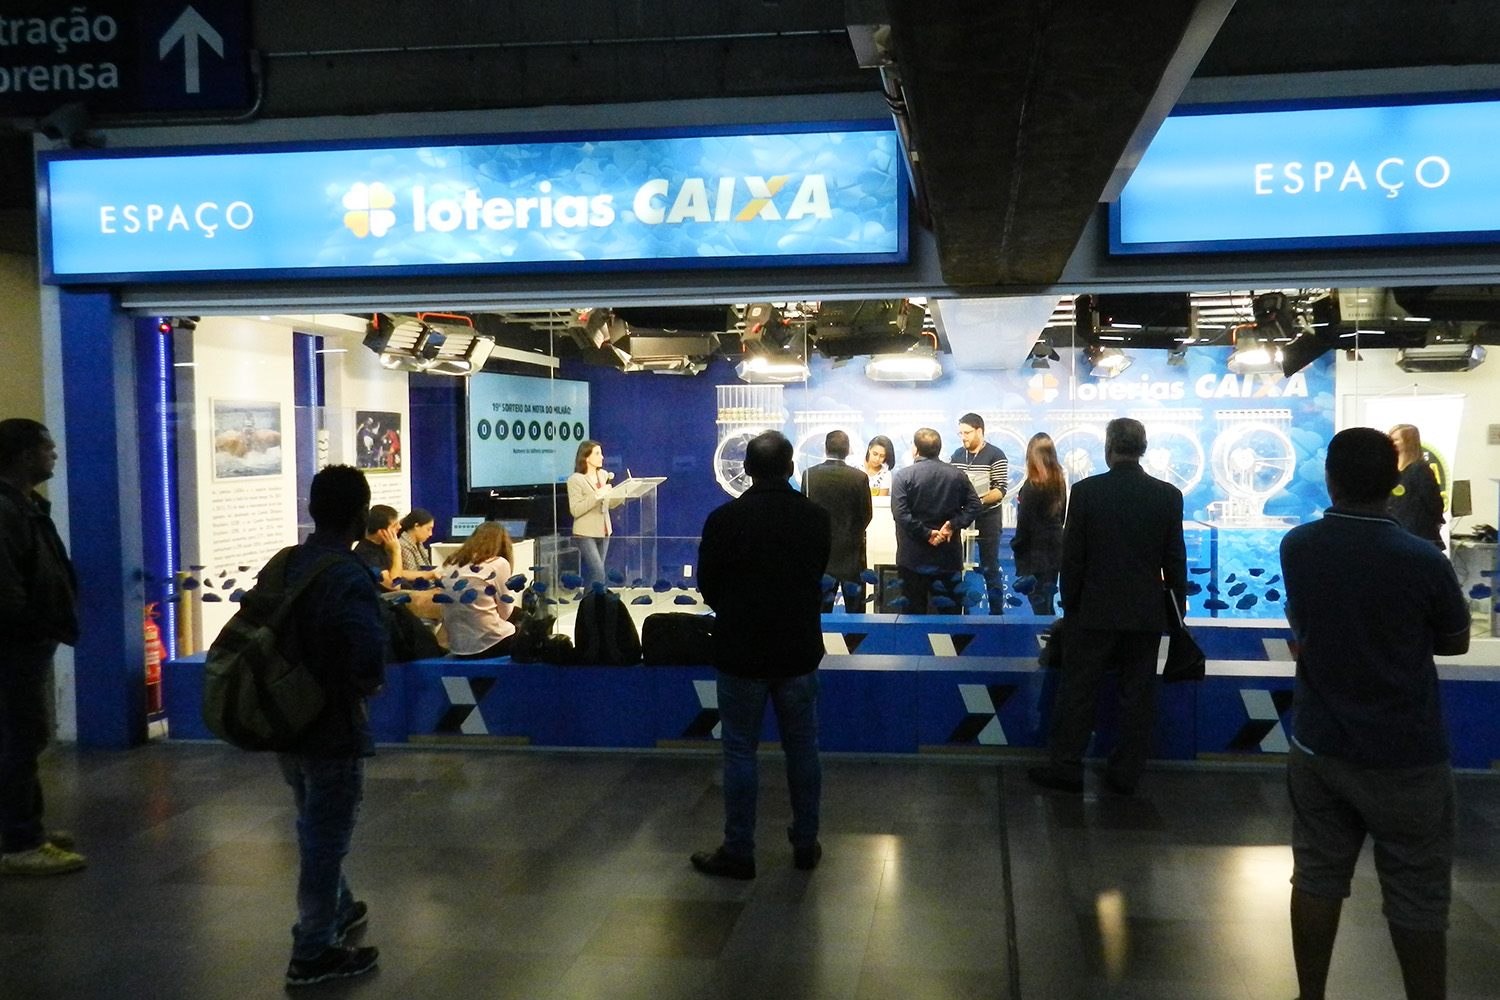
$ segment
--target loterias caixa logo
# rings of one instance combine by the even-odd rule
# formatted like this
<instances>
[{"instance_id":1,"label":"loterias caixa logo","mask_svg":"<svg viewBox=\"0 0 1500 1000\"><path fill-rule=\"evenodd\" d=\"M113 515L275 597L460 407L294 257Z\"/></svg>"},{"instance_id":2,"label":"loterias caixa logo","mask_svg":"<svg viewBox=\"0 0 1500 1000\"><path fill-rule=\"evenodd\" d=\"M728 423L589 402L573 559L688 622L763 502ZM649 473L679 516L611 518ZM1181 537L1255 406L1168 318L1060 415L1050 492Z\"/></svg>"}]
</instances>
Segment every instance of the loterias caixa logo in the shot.
<instances>
[{"instance_id":1,"label":"loterias caixa logo","mask_svg":"<svg viewBox=\"0 0 1500 1000\"><path fill-rule=\"evenodd\" d=\"M796 222L805 219L832 219L826 175L806 174L794 185L794 175L666 179L648 179L635 192L629 207L635 221L651 226L696 223ZM577 229L609 227L617 220L614 194L577 195L557 191L551 181L541 181L532 195L483 198L478 188L469 187L459 191L446 187L418 185L411 188L408 220L414 233L519 229ZM342 197L343 223L357 238L384 237L398 223L396 194L382 182L353 184Z\"/></svg>"}]
</instances>

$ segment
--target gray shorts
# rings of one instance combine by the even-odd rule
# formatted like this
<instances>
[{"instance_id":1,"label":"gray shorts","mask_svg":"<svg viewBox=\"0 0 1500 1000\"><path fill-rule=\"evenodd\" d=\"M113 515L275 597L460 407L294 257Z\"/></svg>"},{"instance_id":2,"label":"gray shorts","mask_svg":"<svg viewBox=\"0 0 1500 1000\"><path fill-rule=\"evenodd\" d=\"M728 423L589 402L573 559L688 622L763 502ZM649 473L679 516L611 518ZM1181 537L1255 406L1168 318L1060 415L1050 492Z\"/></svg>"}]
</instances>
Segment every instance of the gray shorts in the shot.
<instances>
[{"instance_id":1,"label":"gray shorts","mask_svg":"<svg viewBox=\"0 0 1500 1000\"><path fill-rule=\"evenodd\" d=\"M1455 785L1449 762L1417 767L1380 769L1362 768L1336 758L1311 754L1293 745L1288 758L1288 785L1293 811L1294 887L1311 895L1341 899L1349 897L1352 874L1367 833L1373 841L1375 863L1383 894L1383 912L1389 923L1419 931L1447 930L1456 817Z\"/></svg>"}]
</instances>

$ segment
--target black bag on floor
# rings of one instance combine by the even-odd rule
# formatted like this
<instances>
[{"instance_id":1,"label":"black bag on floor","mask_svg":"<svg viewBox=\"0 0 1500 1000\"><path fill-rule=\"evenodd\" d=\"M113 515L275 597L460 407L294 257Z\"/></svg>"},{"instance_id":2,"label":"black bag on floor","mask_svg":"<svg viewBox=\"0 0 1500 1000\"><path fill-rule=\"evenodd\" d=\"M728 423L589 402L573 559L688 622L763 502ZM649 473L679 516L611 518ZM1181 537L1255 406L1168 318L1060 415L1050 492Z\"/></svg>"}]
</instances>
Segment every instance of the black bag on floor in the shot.
<instances>
[{"instance_id":1,"label":"black bag on floor","mask_svg":"<svg viewBox=\"0 0 1500 1000\"><path fill-rule=\"evenodd\" d=\"M383 618L386 625L390 641L386 656L389 662L402 663L418 660L440 658L447 653L430 628L405 604L382 599L380 603Z\"/></svg>"},{"instance_id":2,"label":"black bag on floor","mask_svg":"<svg viewBox=\"0 0 1500 1000\"><path fill-rule=\"evenodd\" d=\"M711 665L713 661L712 635L715 620L713 615L676 612L665 612L648 615L642 624L641 641L644 663L649 666L696 666Z\"/></svg>"},{"instance_id":3,"label":"black bag on floor","mask_svg":"<svg viewBox=\"0 0 1500 1000\"><path fill-rule=\"evenodd\" d=\"M544 646L552 635L556 618L550 606L546 604L545 599L531 588L527 588L517 605L513 608L509 620L517 628L509 648L509 654L512 662L529 664L544 661Z\"/></svg>"},{"instance_id":4,"label":"black bag on floor","mask_svg":"<svg viewBox=\"0 0 1500 1000\"><path fill-rule=\"evenodd\" d=\"M579 601L574 633L575 662L585 665L627 666L640 662L642 653L640 638L628 610L616 592L606 590L602 593L590 592Z\"/></svg>"}]
</instances>

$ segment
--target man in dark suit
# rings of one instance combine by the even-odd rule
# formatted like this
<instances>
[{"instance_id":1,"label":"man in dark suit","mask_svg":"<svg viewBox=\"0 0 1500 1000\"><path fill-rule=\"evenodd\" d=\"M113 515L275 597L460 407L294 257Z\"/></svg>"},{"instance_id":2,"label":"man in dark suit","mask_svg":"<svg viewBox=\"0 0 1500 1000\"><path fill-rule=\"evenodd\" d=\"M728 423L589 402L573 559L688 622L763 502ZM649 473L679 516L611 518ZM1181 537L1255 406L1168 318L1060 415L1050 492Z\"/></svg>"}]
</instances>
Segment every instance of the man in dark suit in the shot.
<instances>
[{"instance_id":1,"label":"man in dark suit","mask_svg":"<svg viewBox=\"0 0 1500 1000\"><path fill-rule=\"evenodd\" d=\"M756 803L758 791L757 750L767 700L774 706L786 765L793 818L788 833L797 869L811 870L823 853L818 838L821 779L817 727L818 665L824 652L820 612L822 575L830 557L830 514L792 488L788 481L794 472L792 444L778 432L768 431L748 443L744 467L753 484L743 495L711 512L704 526L699 553L698 577L701 594L717 614L713 639L723 749L725 818L724 840L717 850L692 854L692 865L706 874L742 879L755 878Z\"/></svg>"},{"instance_id":2,"label":"man in dark suit","mask_svg":"<svg viewBox=\"0 0 1500 1000\"><path fill-rule=\"evenodd\" d=\"M1154 707L1158 645L1172 614L1166 600L1175 601L1179 610L1185 608L1186 560L1182 530L1183 496L1178 489L1147 474L1138 464L1148 445L1144 425L1130 418L1117 418L1106 427L1105 449L1109 472L1083 480L1073 487L1064 532L1060 585L1067 627L1062 669L1049 738L1050 765L1030 769L1030 779L1043 787L1070 792L1082 791L1082 758L1093 730L1098 693L1105 671L1113 666L1118 672L1122 718L1120 740L1109 759L1105 780L1111 791L1131 795L1139 781L1149 749Z\"/></svg>"},{"instance_id":3,"label":"man in dark suit","mask_svg":"<svg viewBox=\"0 0 1500 1000\"><path fill-rule=\"evenodd\" d=\"M827 511L831 518L832 546L825 575L833 580L832 588L824 580L825 592L822 609L824 613L831 612L838 589L843 591L846 611L852 614L863 614L865 607L864 583L860 576L865 568L865 532L873 514L868 476L846 463L851 443L845 430L829 431L825 439L826 461L805 471L802 478L802 493Z\"/></svg>"},{"instance_id":4,"label":"man in dark suit","mask_svg":"<svg viewBox=\"0 0 1500 1000\"><path fill-rule=\"evenodd\" d=\"M893 474L891 502L896 538L896 563L908 614L930 614L934 587L957 583L963 572L962 529L974 522L981 512L981 503L968 476L958 468L941 461L941 437L935 429L923 427L912 436L917 462Z\"/></svg>"}]
</instances>

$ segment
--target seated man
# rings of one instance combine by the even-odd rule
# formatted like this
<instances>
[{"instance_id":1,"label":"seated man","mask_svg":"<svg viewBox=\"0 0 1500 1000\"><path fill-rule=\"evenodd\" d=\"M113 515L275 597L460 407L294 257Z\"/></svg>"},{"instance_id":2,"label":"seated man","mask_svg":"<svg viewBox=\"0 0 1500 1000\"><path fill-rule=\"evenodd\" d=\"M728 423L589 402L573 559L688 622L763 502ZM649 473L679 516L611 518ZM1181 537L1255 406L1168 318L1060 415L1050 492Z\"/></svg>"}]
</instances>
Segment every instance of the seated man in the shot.
<instances>
[{"instance_id":1,"label":"seated man","mask_svg":"<svg viewBox=\"0 0 1500 1000\"><path fill-rule=\"evenodd\" d=\"M365 535L352 547L356 557L370 569L382 591L392 592L398 589L395 579L401 565L399 546L400 523L396 510L386 505L373 505L369 510L365 524Z\"/></svg>"}]
</instances>

